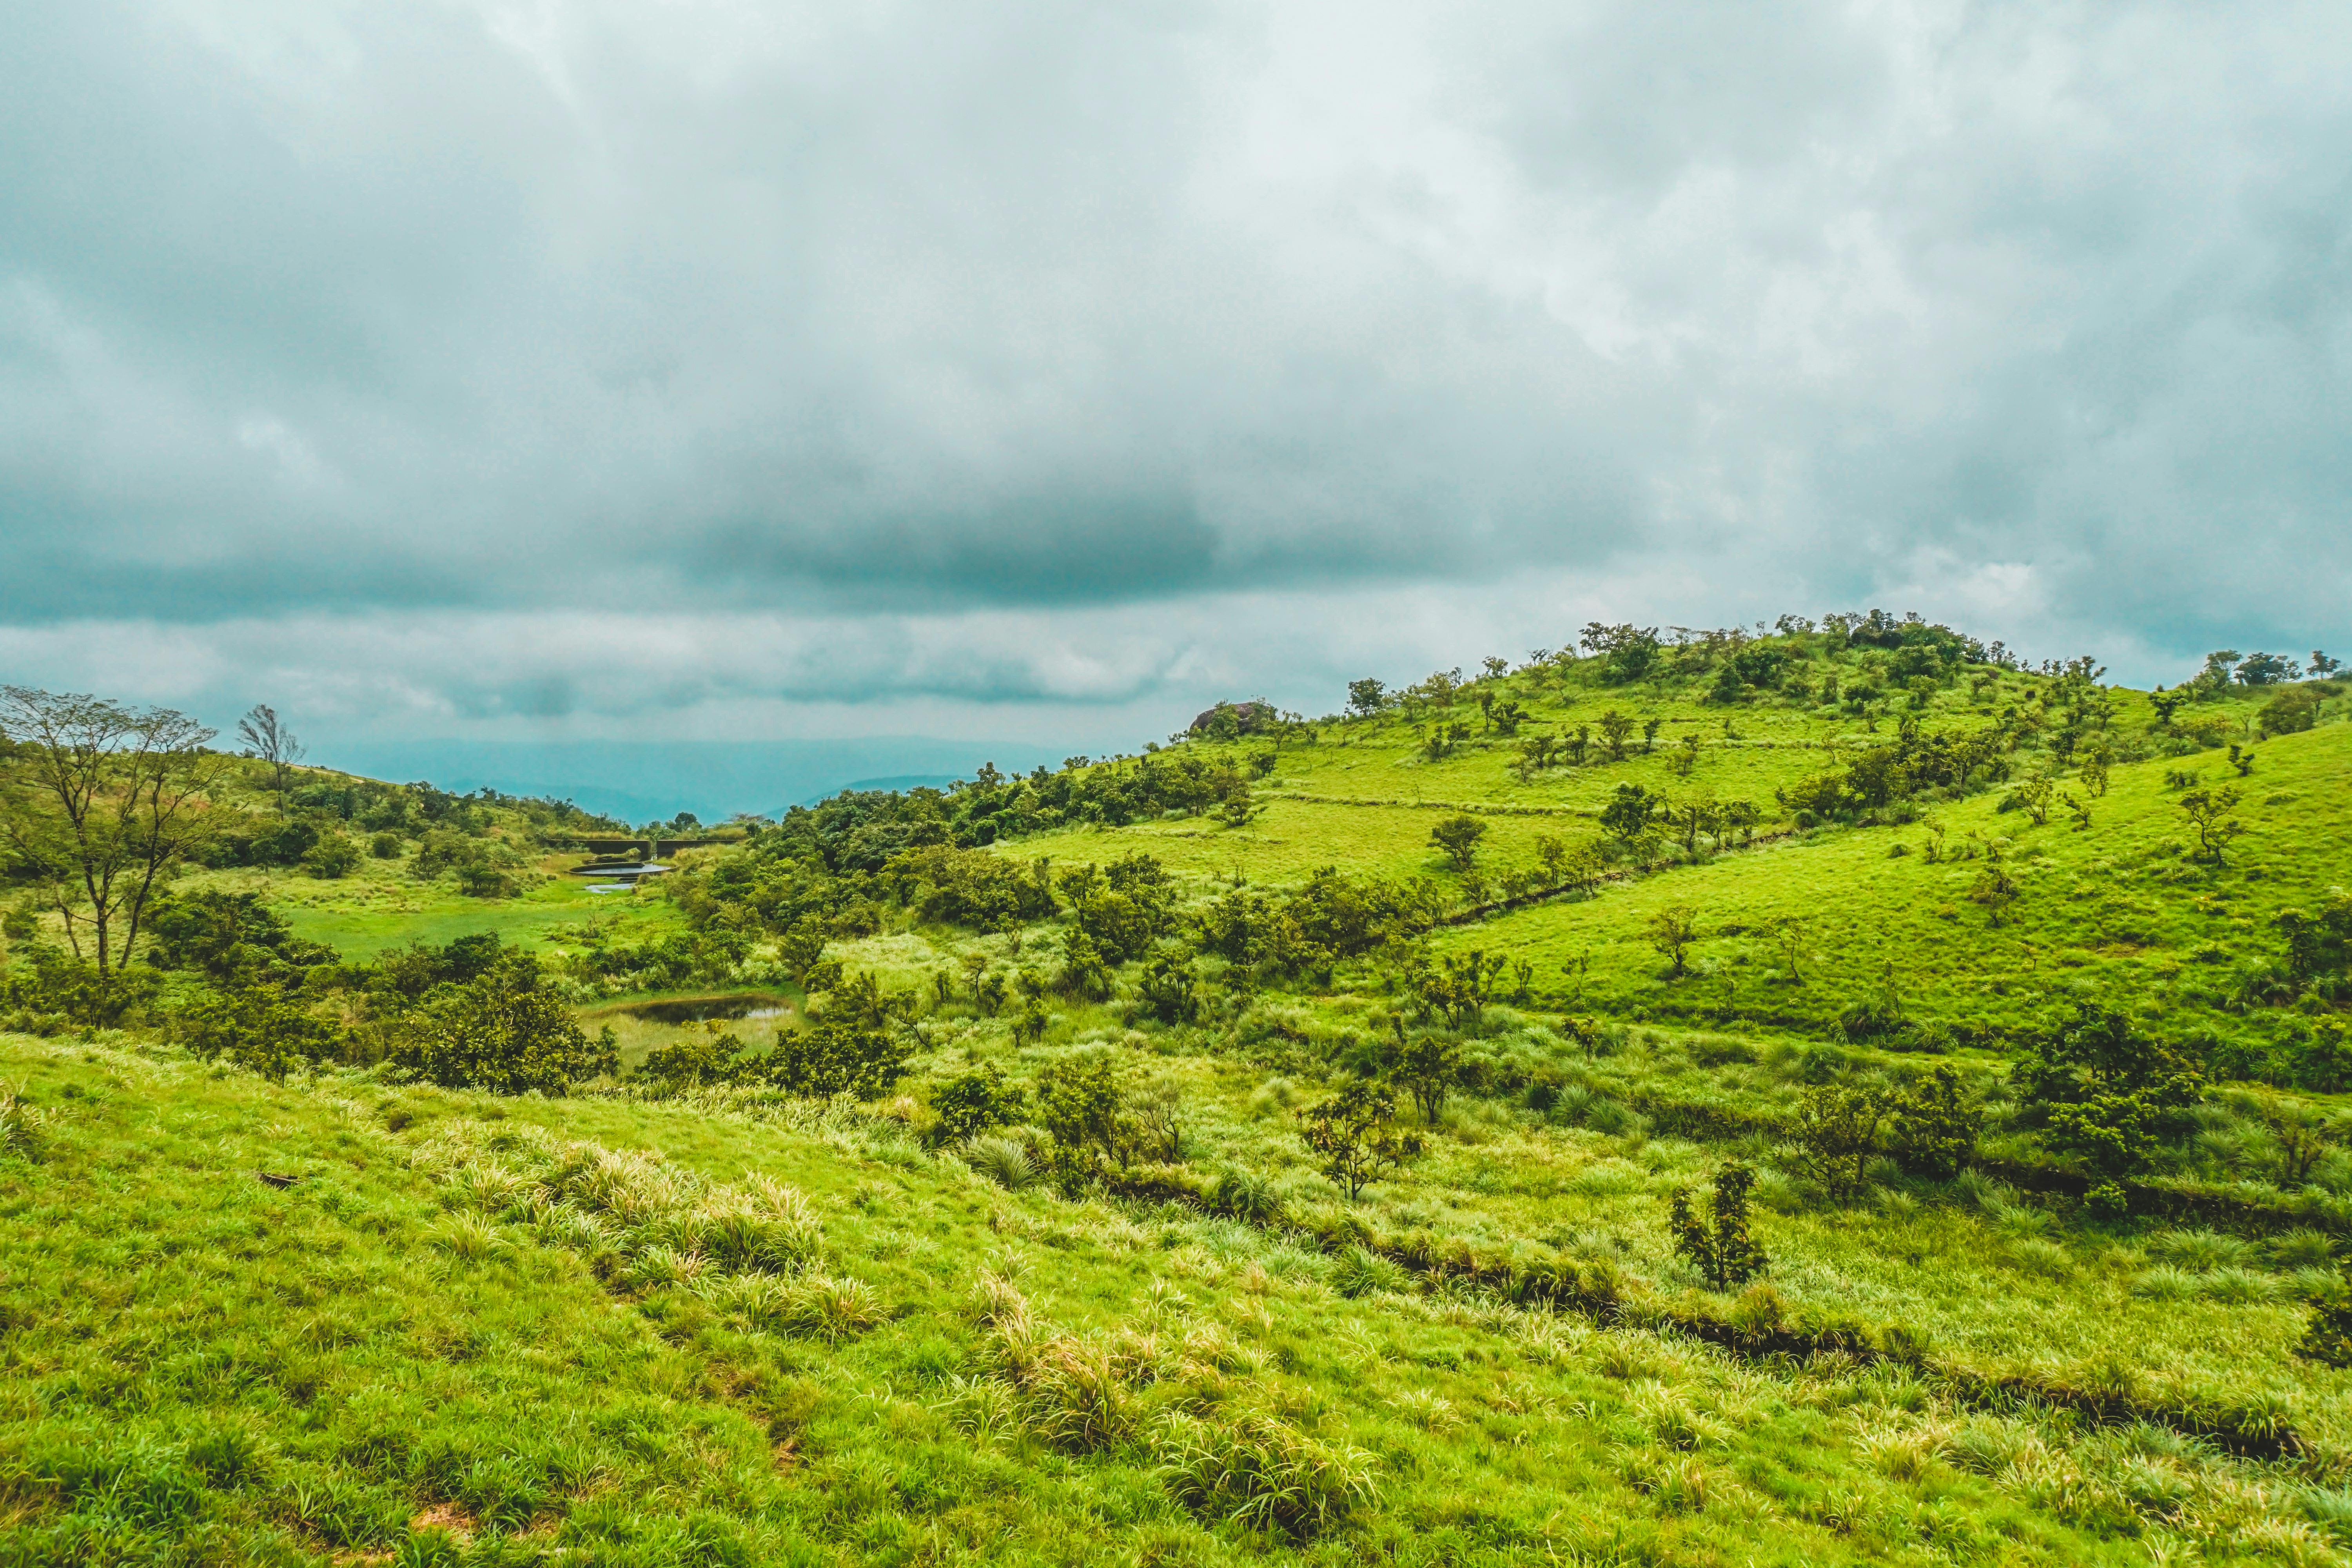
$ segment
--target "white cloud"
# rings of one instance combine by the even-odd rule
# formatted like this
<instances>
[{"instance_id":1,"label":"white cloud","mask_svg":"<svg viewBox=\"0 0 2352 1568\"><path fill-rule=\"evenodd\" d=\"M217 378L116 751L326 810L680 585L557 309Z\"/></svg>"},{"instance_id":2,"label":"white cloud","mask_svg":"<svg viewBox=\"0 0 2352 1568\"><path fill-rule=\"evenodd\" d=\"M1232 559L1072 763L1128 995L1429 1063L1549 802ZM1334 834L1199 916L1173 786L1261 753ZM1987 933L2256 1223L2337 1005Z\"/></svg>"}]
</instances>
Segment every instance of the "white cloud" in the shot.
<instances>
[{"instance_id":1,"label":"white cloud","mask_svg":"<svg viewBox=\"0 0 2352 1568\"><path fill-rule=\"evenodd\" d=\"M2340 8L1875 4L1295 5L1202 0L1127 8L403 0L320 5L96 0L26 19L0 68L0 155L18 175L0 223L0 656L71 684L215 697L299 690L340 722L408 726L802 723L991 725L1013 711L1155 731L1187 704L1248 687L1317 692L1344 669L1398 672L1563 636L1588 613L1691 624L1887 601L2053 654L2095 647L2145 679L2210 645L2326 641L2350 585L2352 24Z\"/></svg>"}]
</instances>

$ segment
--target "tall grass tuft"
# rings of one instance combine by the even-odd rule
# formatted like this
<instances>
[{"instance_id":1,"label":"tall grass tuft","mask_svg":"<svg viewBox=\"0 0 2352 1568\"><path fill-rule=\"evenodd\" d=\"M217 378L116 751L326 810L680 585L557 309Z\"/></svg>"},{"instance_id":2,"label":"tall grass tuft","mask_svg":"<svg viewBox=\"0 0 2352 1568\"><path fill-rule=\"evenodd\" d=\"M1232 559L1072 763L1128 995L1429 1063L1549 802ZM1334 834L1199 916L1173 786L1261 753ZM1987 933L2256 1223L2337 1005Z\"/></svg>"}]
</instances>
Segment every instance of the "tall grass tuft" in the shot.
<instances>
[{"instance_id":1,"label":"tall grass tuft","mask_svg":"<svg viewBox=\"0 0 2352 1568\"><path fill-rule=\"evenodd\" d=\"M1039 1174L1024 1145L1014 1138L992 1135L975 1138L965 1143L961 1155L973 1171L1008 1191L1018 1191L1036 1182Z\"/></svg>"},{"instance_id":2,"label":"tall grass tuft","mask_svg":"<svg viewBox=\"0 0 2352 1568\"><path fill-rule=\"evenodd\" d=\"M449 1215L426 1234L428 1242L454 1258L469 1262L479 1262L506 1248L508 1245L493 1220L483 1215L462 1212Z\"/></svg>"},{"instance_id":3,"label":"tall grass tuft","mask_svg":"<svg viewBox=\"0 0 2352 1568\"><path fill-rule=\"evenodd\" d=\"M1375 1457L1345 1443L1323 1443L1269 1414L1246 1413L1206 1418L1174 1410L1163 1414L1151 1436L1161 1481L1181 1504L1205 1519L1303 1540L1319 1535L1378 1500Z\"/></svg>"},{"instance_id":4,"label":"tall grass tuft","mask_svg":"<svg viewBox=\"0 0 2352 1568\"><path fill-rule=\"evenodd\" d=\"M1333 1288L1345 1297L1355 1298L1377 1292L1402 1293L1409 1288L1409 1278L1399 1265L1360 1246L1353 1246L1341 1254L1330 1276Z\"/></svg>"},{"instance_id":5,"label":"tall grass tuft","mask_svg":"<svg viewBox=\"0 0 2352 1568\"><path fill-rule=\"evenodd\" d=\"M2200 1272L2226 1268L2243 1268L2253 1260L2254 1245L2241 1237L2224 1235L2209 1230L2177 1230L2159 1233L2146 1239L2145 1249L2153 1260Z\"/></svg>"},{"instance_id":6,"label":"tall grass tuft","mask_svg":"<svg viewBox=\"0 0 2352 1568\"><path fill-rule=\"evenodd\" d=\"M45 1153L47 1142L45 1119L39 1110L23 1100L16 1088L0 1082L0 1159L19 1159L37 1163Z\"/></svg>"}]
</instances>

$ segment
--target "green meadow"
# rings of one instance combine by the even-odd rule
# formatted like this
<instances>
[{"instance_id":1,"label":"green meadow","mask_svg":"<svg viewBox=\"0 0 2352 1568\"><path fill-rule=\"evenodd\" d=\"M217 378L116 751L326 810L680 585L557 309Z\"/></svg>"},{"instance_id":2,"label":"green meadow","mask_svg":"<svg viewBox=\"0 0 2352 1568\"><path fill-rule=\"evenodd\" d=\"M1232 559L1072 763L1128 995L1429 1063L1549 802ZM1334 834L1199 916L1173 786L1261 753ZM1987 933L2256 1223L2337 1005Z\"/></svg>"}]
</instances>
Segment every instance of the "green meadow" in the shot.
<instances>
[{"instance_id":1,"label":"green meadow","mask_svg":"<svg viewBox=\"0 0 2352 1568\"><path fill-rule=\"evenodd\" d=\"M0 1563L2330 1563L2352 1553L2351 1311L2352 1068L2342 889L2352 882L2352 732L2339 688L2215 677L2163 695L2102 687L2089 667L2028 671L1945 629L1881 622L1674 643L1436 678L1313 722L1237 704L1168 747L950 791L845 797L680 854L675 875L628 895L584 891L576 813L323 777L279 791L249 766L211 786L243 837L174 866L136 1001L100 1017L54 911L16 909L0 1079Z\"/></svg>"}]
</instances>

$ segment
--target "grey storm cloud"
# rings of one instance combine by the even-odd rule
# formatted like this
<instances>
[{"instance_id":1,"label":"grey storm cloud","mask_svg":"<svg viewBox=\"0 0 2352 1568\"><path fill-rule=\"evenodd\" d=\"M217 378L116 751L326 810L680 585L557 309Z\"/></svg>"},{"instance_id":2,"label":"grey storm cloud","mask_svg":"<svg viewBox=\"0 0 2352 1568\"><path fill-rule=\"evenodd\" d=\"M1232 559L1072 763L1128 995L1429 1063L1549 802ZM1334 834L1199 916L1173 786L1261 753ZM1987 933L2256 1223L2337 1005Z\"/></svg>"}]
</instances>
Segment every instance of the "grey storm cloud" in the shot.
<instances>
[{"instance_id":1,"label":"grey storm cloud","mask_svg":"<svg viewBox=\"0 0 2352 1568\"><path fill-rule=\"evenodd\" d=\"M0 81L0 647L18 672L67 680L141 628L103 668L157 696L305 687L354 721L542 721L741 702L1181 703L1235 681L1318 691L1343 669L1456 661L1512 640L1558 642L1585 612L1693 622L1888 601L2155 675L2213 642L2339 640L2352 574L2352 15L2339 6L1641 4L971 5L432 0L81 0L13 7Z\"/></svg>"}]
</instances>

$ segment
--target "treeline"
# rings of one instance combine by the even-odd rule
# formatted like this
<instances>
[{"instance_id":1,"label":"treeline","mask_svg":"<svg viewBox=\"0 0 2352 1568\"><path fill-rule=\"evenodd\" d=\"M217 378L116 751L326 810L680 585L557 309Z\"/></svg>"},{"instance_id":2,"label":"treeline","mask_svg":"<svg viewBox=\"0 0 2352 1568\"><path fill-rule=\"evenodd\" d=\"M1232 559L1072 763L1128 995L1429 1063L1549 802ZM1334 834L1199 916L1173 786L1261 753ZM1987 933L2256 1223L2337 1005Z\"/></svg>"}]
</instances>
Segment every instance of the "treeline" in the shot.
<instances>
[{"instance_id":1,"label":"treeline","mask_svg":"<svg viewBox=\"0 0 2352 1568\"><path fill-rule=\"evenodd\" d=\"M36 946L7 975L5 1026L39 1034L95 1022L148 1021L205 1059L226 1060L277 1079L303 1066L393 1064L434 1081L510 1092L562 1093L572 1083L616 1069L611 1038L590 1039L573 1018L557 972L537 956L478 932L441 946L419 943L363 962L346 962L329 946L301 939L255 894L199 890L164 896L150 910L142 961L100 987L95 968L54 947Z\"/></svg>"},{"instance_id":2,"label":"treeline","mask_svg":"<svg viewBox=\"0 0 2352 1568\"><path fill-rule=\"evenodd\" d=\"M447 793L424 782L403 784L338 776L289 784L270 802L247 806L230 795L213 803L211 830L191 847L190 858L203 865L296 868L324 879L347 876L366 858L393 860L412 855L409 870L421 879L451 879L470 897L511 896L527 851L588 833L626 833L626 826L566 801L510 796L487 788L467 795Z\"/></svg>"}]
</instances>

